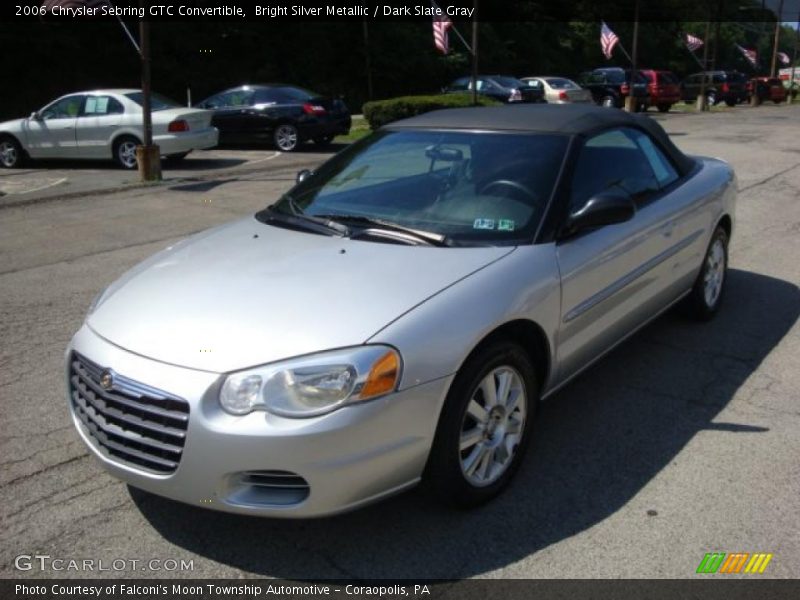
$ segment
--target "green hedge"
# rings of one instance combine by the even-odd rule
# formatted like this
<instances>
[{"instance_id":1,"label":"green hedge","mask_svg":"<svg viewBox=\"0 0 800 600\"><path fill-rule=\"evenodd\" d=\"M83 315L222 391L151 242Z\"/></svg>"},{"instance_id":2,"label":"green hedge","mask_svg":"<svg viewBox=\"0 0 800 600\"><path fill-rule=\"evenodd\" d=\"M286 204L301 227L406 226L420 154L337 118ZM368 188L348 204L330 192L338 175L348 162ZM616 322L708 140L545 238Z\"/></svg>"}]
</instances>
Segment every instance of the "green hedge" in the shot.
<instances>
[{"instance_id":1,"label":"green hedge","mask_svg":"<svg viewBox=\"0 0 800 600\"><path fill-rule=\"evenodd\" d=\"M373 130L393 121L440 109L472 106L472 95L468 93L453 93L447 94L424 96L407 96L365 103L362 109L364 116ZM498 101L478 94L477 100L479 106L500 105Z\"/></svg>"}]
</instances>

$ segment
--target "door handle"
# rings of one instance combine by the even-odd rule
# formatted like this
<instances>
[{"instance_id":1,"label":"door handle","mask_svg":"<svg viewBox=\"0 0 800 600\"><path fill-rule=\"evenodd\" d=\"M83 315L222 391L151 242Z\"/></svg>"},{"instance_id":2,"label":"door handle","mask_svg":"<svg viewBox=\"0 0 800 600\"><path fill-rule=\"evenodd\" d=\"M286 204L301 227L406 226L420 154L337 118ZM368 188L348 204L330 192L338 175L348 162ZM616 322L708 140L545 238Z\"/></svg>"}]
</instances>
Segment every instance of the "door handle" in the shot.
<instances>
[{"instance_id":1,"label":"door handle","mask_svg":"<svg viewBox=\"0 0 800 600\"><path fill-rule=\"evenodd\" d=\"M673 233L675 227L675 223L673 221L662 226L660 229L661 232L664 237L670 237Z\"/></svg>"}]
</instances>

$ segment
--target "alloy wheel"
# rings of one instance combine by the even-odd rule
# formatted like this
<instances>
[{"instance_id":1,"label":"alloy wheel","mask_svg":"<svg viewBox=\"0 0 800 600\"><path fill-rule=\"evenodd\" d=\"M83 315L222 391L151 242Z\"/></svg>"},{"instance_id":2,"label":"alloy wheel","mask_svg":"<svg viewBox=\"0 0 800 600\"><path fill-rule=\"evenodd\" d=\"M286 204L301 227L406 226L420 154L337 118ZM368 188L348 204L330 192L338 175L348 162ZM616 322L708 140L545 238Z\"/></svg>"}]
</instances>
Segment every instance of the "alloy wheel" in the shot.
<instances>
[{"instance_id":1,"label":"alloy wheel","mask_svg":"<svg viewBox=\"0 0 800 600\"><path fill-rule=\"evenodd\" d=\"M119 144L117 152L119 161L125 168L131 169L137 167L136 148L137 145L134 141L126 140Z\"/></svg>"},{"instance_id":2,"label":"alloy wheel","mask_svg":"<svg viewBox=\"0 0 800 600\"><path fill-rule=\"evenodd\" d=\"M462 474L472 486L485 487L498 480L511 464L524 432L527 406L526 389L521 375L511 366L501 366L488 373L473 392L462 421L459 447Z\"/></svg>"},{"instance_id":3,"label":"alloy wheel","mask_svg":"<svg viewBox=\"0 0 800 600\"><path fill-rule=\"evenodd\" d=\"M15 144L7 140L0 142L0 163L7 168L15 167L19 157Z\"/></svg>"},{"instance_id":4,"label":"alloy wheel","mask_svg":"<svg viewBox=\"0 0 800 600\"><path fill-rule=\"evenodd\" d=\"M714 306L718 299L722 289L725 273L725 249L722 240L716 239L709 251L706 260L706 267L703 279L703 288L706 305L710 308Z\"/></svg>"},{"instance_id":5,"label":"alloy wheel","mask_svg":"<svg viewBox=\"0 0 800 600\"><path fill-rule=\"evenodd\" d=\"M298 133L295 127L289 124L283 124L276 129L275 136L275 141L278 148L282 151L288 152L294 150L298 142Z\"/></svg>"}]
</instances>

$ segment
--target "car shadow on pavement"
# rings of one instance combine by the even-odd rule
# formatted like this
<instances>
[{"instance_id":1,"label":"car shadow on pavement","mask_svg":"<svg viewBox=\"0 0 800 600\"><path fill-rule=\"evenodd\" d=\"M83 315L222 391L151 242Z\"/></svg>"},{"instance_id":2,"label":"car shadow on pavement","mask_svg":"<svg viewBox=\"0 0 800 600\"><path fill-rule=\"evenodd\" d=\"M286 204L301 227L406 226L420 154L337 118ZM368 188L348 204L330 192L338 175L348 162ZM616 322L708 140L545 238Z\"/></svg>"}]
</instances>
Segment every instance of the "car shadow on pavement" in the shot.
<instances>
[{"instance_id":1,"label":"car shadow on pavement","mask_svg":"<svg viewBox=\"0 0 800 600\"><path fill-rule=\"evenodd\" d=\"M669 463L699 431L712 430L751 437L768 430L755 422L718 422L714 419L795 323L800 313L800 288L786 281L731 268L723 308L713 322L697 324L671 311L633 337L541 406L530 453L509 490L494 501L474 511L441 508L420 491L412 491L379 504L341 516L319 520L285 521L223 514L178 503L129 488L131 496L146 519L168 541L198 555L245 571L271 577L294 579L345 578L460 578L478 575L515 563L549 546L592 527L621 509ZM646 535L648 519L668 517L677 500L664 496L658 506L649 506L625 516ZM703 510L715 503L710 497Z\"/></svg>"},{"instance_id":2,"label":"car shadow on pavement","mask_svg":"<svg viewBox=\"0 0 800 600\"><path fill-rule=\"evenodd\" d=\"M161 166L163 171L198 171L227 169L244 164L248 160L240 158L206 158L200 153L192 153L183 160L171 161L162 159ZM26 165L25 169L38 170L52 169L73 170L94 170L117 171L121 173L137 174L135 169L128 170L122 168L112 160L68 160L38 159Z\"/></svg>"}]
</instances>

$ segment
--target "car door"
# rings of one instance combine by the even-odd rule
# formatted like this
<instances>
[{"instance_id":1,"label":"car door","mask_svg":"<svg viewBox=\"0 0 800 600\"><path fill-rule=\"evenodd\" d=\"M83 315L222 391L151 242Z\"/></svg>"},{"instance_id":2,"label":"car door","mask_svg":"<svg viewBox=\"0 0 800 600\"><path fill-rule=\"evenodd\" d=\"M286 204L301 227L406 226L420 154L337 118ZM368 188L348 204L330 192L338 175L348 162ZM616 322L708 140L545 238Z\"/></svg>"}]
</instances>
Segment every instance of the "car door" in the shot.
<instances>
[{"instance_id":1,"label":"car door","mask_svg":"<svg viewBox=\"0 0 800 600\"><path fill-rule=\"evenodd\" d=\"M75 94L58 99L38 112L34 118L30 118L25 121L24 126L28 152L32 158L70 158L75 156L77 147L75 126L85 98L84 94Z\"/></svg>"},{"instance_id":2,"label":"car door","mask_svg":"<svg viewBox=\"0 0 800 600\"><path fill-rule=\"evenodd\" d=\"M76 138L77 148L76 153L83 158L109 158L111 154L111 140L115 132L122 124L124 116L124 107L119 101L107 94L88 94L86 98L76 123Z\"/></svg>"},{"instance_id":3,"label":"car door","mask_svg":"<svg viewBox=\"0 0 800 600\"><path fill-rule=\"evenodd\" d=\"M637 213L631 220L582 232L558 241L556 253L562 281L562 309L558 343L560 369L559 379L569 377L659 311L682 292L680 288L691 269L683 263L681 283L673 280L679 274L674 269L675 260L686 262L686 255L675 256L686 248L685 225L677 226L682 205L670 201L671 189L678 180L677 172L644 132L628 128L616 128L591 137L580 150L571 178L569 211L579 208L591 197L605 190L615 188L625 190L636 199ZM661 160L656 174L651 162Z\"/></svg>"},{"instance_id":4,"label":"car door","mask_svg":"<svg viewBox=\"0 0 800 600\"><path fill-rule=\"evenodd\" d=\"M210 98L202 103L199 107L215 111L212 123L220 131L220 141L224 143L234 143L242 141L247 137L248 110L250 110L253 96L253 90L237 89L224 92Z\"/></svg>"}]
</instances>

